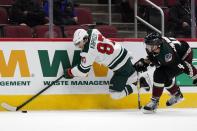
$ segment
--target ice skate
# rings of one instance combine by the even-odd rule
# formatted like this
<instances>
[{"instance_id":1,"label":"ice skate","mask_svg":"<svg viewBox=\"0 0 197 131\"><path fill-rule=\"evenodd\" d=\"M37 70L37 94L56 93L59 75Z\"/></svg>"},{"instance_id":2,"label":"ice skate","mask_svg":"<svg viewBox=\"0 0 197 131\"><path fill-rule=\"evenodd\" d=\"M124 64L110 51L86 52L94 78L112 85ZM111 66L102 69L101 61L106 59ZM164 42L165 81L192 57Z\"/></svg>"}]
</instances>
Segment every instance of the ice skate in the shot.
<instances>
[{"instance_id":1,"label":"ice skate","mask_svg":"<svg viewBox=\"0 0 197 131\"><path fill-rule=\"evenodd\" d=\"M156 112L156 110L158 107L159 103L159 99L155 98L151 98L151 100L147 105L143 107L143 113L147 114L151 114Z\"/></svg>"},{"instance_id":2,"label":"ice skate","mask_svg":"<svg viewBox=\"0 0 197 131\"><path fill-rule=\"evenodd\" d=\"M166 102L166 106L172 106L184 100L183 95L180 91L176 91L178 92L171 96L171 98Z\"/></svg>"}]
</instances>

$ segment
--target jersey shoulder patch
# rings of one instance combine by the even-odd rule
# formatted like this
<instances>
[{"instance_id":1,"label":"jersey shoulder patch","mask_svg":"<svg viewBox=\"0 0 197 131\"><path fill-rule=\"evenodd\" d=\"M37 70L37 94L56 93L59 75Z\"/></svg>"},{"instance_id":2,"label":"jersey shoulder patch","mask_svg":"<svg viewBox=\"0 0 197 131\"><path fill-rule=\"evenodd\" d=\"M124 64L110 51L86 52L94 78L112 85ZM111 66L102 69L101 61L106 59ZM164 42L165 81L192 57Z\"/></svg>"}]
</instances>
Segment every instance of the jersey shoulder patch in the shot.
<instances>
[{"instance_id":1,"label":"jersey shoulder patch","mask_svg":"<svg viewBox=\"0 0 197 131\"><path fill-rule=\"evenodd\" d=\"M170 62L172 59L172 55L173 54L169 53L165 55L165 62Z\"/></svg>"}]
</instances>

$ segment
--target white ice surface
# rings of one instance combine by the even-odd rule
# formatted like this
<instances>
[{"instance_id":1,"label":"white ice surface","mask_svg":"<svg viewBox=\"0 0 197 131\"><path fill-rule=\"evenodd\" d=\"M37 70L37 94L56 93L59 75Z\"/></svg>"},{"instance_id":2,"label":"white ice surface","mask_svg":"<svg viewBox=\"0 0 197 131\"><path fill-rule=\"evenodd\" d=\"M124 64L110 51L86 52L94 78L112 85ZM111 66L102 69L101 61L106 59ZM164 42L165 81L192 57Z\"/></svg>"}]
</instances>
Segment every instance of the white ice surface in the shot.
<instances>
[{"instance_id":1,"label":"white ice surface","mask_svg":"<svg viewBox=\"0 0 197 131\"><path fill-rule=\"evenodd\" d=\"M144 114L138 110L115 110L93 111L54 111L30 112L26 113L16 112L0 112L0 131L197 131L197 109L159 109L156 114Z\"/></svg>"}]
</instances>

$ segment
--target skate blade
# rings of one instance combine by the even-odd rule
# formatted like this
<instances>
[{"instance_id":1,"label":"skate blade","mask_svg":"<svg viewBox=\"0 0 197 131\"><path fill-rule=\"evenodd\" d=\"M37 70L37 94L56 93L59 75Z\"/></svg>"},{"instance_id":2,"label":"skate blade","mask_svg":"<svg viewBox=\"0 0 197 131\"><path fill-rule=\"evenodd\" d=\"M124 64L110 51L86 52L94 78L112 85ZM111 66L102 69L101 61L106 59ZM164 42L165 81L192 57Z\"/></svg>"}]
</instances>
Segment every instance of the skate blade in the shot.
<instances>
[{"instance_id":1,"label":"skate blade","mask_svg":"<svg viewBox=\"0 0 197 131\"><path fill-rule=\"evenodd\" d=\"M151 110L153 111L142 109L144 110L142 110L144 114L155 114L156 112L156 110Z\"/></svg>"},{"instance_id":2,"label":"skate blade","mask_svg":"<svg viewBox=\"0 0 197 131\"><path fill-rule=\"evenodd\" d=\"M178 104L184 100L184 98L181 99L181 100L174 104L169 106L165 105L168 107L171 107Z\"/></svg>"}]
</instances>

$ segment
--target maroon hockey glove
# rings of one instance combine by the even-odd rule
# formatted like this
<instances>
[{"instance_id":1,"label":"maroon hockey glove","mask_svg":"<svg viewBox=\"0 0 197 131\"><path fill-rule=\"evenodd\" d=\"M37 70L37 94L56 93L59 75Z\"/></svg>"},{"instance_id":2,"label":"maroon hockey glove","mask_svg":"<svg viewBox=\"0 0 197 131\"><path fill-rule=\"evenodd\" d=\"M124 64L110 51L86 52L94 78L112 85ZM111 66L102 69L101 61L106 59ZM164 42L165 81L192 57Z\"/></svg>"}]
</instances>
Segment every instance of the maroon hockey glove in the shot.
<instances>
[{"instance_id":1,"label":"maroon hockey glove","mask_svg":"<svg viewBox=\"0 0 197 131\"><path fill-rule=\"evenodd\" d=\"M65 79L72 79L74 77L71 71L72 68L69 68L64 70L64 75Z\"/></svg>"}]
</instances>

